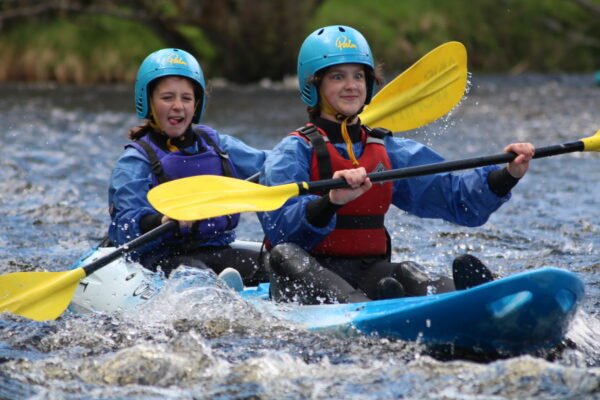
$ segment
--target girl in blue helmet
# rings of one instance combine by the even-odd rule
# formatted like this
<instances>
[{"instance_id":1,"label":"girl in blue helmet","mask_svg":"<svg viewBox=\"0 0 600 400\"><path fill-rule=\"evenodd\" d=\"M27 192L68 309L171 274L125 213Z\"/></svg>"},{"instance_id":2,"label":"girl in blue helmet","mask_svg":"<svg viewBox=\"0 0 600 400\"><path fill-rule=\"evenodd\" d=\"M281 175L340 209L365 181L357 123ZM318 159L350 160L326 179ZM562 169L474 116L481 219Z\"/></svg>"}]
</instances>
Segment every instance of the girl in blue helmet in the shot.
<instances>
[{"instance_id":1,"label":"girl in blue helmet","mask_svg":"<svg viewBox=\"0 0 600 400\"><path fill-rule=\"evenodd\" d=\"M130 142L118 160L111 176L109 190L109 205L112 222L109 228L109 239L115 245L122 245L165 222L169 219L157 212L147 200L147 193L152 187L170 180L203 174L220 175L247 178L258 172L266 157L266 151L257 150L230 136L221 134L209 126L198 124L202 117L206 101L204 76L198 61L190 53L177 49L162 49L151 54L143 61L139 69L135 86L135 105L138 117L148 122L129 131ZM229 215L200 221L179 221L179 230L167 234L133 253L132 257L148 268L154 270L160 267L167 275L174 268L182 264L201 267L209 266L218 273L227 267L233 266L239 271L246 283L254 283L259 269L258 253L250 250L233 249L229 245L235 238L234 230L239 220L239 215Z\"/></svg>"},{"instance_id":2,"label":"girl in blue helmet","mask_svg":"<svg viewBox=\"0 0 600 400\"><path fill-rule=\"evenodd\" d=\"M459 175L445 173L373 185L366 175L371 172L439 162L444 159L431 149L415 141L392 136L390 132L361 125L358 115L373 96L375 85L381 81L367 41L359 32L349 26L329 26L316 30L307 37L300 50L298 60L298 76L302 101L308 106L309 123L293 132L281 141L268 156L260 174L262 183L270 186L295 182L333 178L344 178L351 188L337 189L318 195L309 194L291 198L281 209L258 215L270 246L271 296L279 301L298 301L305 304L343 302L354 302L403 296L425 295L430 292L443 292L470 287L492 279L492 274L476 257L461 254L453 263L453 280L447 277L431 280L415 262L390 262L391 240L384 226L384 218L390 204L420 217L439 218L466 226L479 226L510 197L510 190L526 172L534 151L533 145L526 143L511 144L504 149L517 153L518 157L504 168L484 167Z\"/></svg>"}]
</instances>

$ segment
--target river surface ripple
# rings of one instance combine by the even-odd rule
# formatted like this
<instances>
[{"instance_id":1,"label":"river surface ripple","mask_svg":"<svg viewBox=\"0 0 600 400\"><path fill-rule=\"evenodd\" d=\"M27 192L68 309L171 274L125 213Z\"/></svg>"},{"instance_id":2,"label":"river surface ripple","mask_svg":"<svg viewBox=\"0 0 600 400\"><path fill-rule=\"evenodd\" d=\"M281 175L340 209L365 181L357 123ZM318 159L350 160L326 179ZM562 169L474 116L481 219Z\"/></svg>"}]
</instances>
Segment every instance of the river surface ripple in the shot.
<instances>
[{"instance_id":1,"label":"river surface ripple","mask_svg":"<svg viewBox=\"0 0 600 400\"><path fill-rule=\"evenodd\" d=\"M557 266L577 273L586 283L586 297L563 346L547 353L481 361L456 354L431 354L417 344L362 336L351 337L311 333L254 308L232 292L211 284L200 285L184 298L175 289L180 281L174 280L157 301L154 308L143 315L119 314L78 315L66 313L54 322L34 322L6 314L0 315L0 398L207 399L324 399L335 398L380 399L402 398L487 399L542 398L547 399L600 398L600 213L598 209L600 158L596 153L577 153L533 161L527 177L513 190L513 197L480 228L465 228L438 221L422 220L393 210L386 223L394 238L394 258L417 260L433 273L449 273L451 261L458 253L469 252L481 258L498 274L507 275L544 266ZM111 168L124 146L127 128L137 123L133 111L133 94L129 87L112 86L88 88L46 86L8 85L0 86L0 221L0 275L17 271L63 271L104 236L108 224L106 187ZM474 76L468 96L448 118L404 135L429 144L450 160L499 153L507 143L526 140L540 146L573 141L594 134L600 127L600 88L593 85L591 76ZM259 147L271 148L283 135L304 122L304 109L294 90L253 86L214 88L204 122ZM251 240L262 237L255 215L244 215L238 237ZM183 273L208 282L212 277L184 269Z\"/></svg>"}]
</instances>

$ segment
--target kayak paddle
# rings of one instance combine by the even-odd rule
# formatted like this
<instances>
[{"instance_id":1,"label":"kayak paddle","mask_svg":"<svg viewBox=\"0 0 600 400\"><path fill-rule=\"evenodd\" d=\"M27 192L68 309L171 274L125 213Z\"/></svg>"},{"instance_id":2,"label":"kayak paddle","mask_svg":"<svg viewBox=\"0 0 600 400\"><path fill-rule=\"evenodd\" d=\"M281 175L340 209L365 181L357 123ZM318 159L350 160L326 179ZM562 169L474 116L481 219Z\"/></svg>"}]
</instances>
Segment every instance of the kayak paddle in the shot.
<instances>
[{"instance_id":1,"label":"kayak paddle","mask_svg":"<svg viewBox=\"0 0 600 400\"><path fill-rule=\"evenodd\" d=\"M72 270L61 272L15 272L0 277L0 312L10 312L33 320L42 321L55 319L63 313L70 303L77 286L82 279L115 260L125 253L132 251L178 226L176 221L170 220L165 223L119 247L110 253L98 259L87 265Z\"/></svg>"},{"instance_id":2,"label":"kayak paddle","mask_svg":"<svg viewBox=\"0 0 600 400\"><path fill-rule=\"evenodd\" d=\"M270 211L279 208L290 198L307 193L315 193L348 186L343 179L332 179L308 182L292 183L270 187L250 182L222 176L204 175L180 179L164 183L150 190L148 194L148 200L156 210L169 217L178 220L191 221L244 212L253 212ZM510 162L516 157L516 153L502 153L500 154L424 165L372 173L368 175L372 182L380 182L473 168ZM534 158L539 158L579 151L600 151L600 129L595 135L573 142L537 148Z\"/></svg>"},{"instance_id":3,"label":"kayak paddle","mask_svg":"<svg viewBox=\"0 0 600 400\"><path fill-rule=\"evenodd\" d=\"M367 125L385 128L397 132L415 129L435 120L449 112L463 96L467 82L466 51L460 42L448 42L431 51L379 91L370 104L361 115L361 120ZM86 266L63 272L17 272L0 277L0 312L9 312L39 321L58 318L67 307L80 280L112 262L123 254L136 248L158 237L176 226L176 222L169 221L126 244ZM262 210L272 209L272 199L275 188L270 188L237 179L231 179L230 193L239 189L239 185L245 183L250 184L252 188L268 188L270 195L262 194L262 197L269 200L257 206ZM223 208L230 204L233 210L239 210L240 200L233 202L224 202L223 207L217 207L211 212L215 215L223 215L245 211L255 211L256 205L250 204L239 211L228 211ZM210 187L222 195L228 193L222 185L226 179L215 182ZM292 184L297 193L287 195L285 199L299 194L300 185ZM249 195L249 190L242 190L241 196ZM182 215L189 215L188 210Z\"/></svg>"},{"instance_id":4,"label":"kayak paddle","mask_svg":"<svg viewBox=\"0 0 600 400\"><path fill-rule=\"evenodd\" d=\"M453 41L441 45L428 53L389 83L376 94L370 103L360 115L362 123L368 126L385 128L395 132L405 131L415 129L434 121L446 114L455 107L463 96L467 82L467 54L464 45L459 42Z\"/></svg>"}]
</instances>

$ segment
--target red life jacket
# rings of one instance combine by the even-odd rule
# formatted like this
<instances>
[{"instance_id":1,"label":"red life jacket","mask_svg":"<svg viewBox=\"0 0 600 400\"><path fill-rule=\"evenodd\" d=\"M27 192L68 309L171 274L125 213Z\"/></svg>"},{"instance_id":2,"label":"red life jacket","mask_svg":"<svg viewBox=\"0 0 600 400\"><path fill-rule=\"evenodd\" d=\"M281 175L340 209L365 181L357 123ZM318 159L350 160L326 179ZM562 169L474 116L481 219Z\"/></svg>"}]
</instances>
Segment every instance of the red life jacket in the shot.
<instances>
[{"instance_id":1,"label":"red life jacket","mask_svg":"<svg viewBox=\"0 0 600 400\"><path fill-rule=\"evenodd\" d=\"M336 228L310 252L317 256L355 257L368 256L380 256L389 254L389 246L387 233L384 226L384 218L392 200L393 183L389 182L374 183L371 189L356 199L346 204L336 212ZM308 125L291 134L301 137L310 142L313 148L310 180L330 179L334 172L338 170L355 168L350 160L343 157L329 140L324 132L313 125ZM363 127L361 134L365 144L363 153L358 159L360 166L364 167L368 173L391 169L391 163L384 145L384 136L390 133L380 130L370 130Z\"/></svg>"}]
</instances>

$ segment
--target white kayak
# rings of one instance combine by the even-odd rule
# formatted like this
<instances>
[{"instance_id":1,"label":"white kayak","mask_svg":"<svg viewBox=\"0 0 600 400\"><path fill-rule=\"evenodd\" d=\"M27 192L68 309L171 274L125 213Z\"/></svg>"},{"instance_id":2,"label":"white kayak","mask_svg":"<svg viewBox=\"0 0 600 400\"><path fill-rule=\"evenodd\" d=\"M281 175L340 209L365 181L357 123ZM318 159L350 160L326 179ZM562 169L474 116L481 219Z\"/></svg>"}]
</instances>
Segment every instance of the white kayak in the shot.
<instances>
[{"instance_id":1,"label":"white kayak","mask_svg":"<svg viewBox=\"0 0 600 400\"><path fill-rule=\"evenodd\" d=\"M160 290L164 283L160 275L143 268L140 264L127 261L125 257L120 257L81 280L76 290L69 308L73 311L81 313L95 311L108 313L133 309L153 298ZM89 264L115 252L116 247L98 247L90 250L72 265L69 269L73 269L83 267ZM230 245L235 248L260 251L261 243L248 241L237 240ZM228 285L238 289L238 284L234 282ZM223 280L228 283L227 275Z\"/></svg>"}]
</instances>

